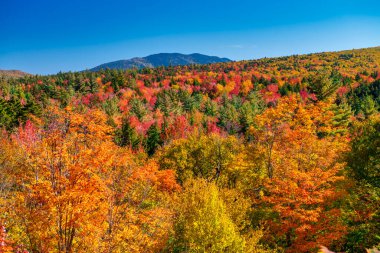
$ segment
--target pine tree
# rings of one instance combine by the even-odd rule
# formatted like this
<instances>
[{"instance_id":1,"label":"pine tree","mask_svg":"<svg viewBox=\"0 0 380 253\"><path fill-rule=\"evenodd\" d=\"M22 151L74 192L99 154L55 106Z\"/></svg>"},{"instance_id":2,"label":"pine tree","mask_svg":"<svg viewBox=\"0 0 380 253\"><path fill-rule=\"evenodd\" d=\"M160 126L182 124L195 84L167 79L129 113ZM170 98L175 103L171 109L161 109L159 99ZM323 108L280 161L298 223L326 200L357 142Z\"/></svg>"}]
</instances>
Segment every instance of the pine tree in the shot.
<instances>
[{"instance_id":1,"label":"pine tree","mask_svg":"<svg viewBox=\"0 0 380 253\"><path fill-rule=\"evenodd\" d=\"M339 104L341 105L332 104L331 109L333 111L334 115L332 118L332 126L334 127L334 131L330 134L336 135L337 134L343 134L347 133L349 124L350 124L351 120L352 113L351 108L348 104L344 103Z\"/></svg>"},{"instance_id":2,"label":"pine tree","mask_svg":"<svg viewBox=\"0 0 380 253\"><path fill-rule=\"evenodd\" d=\"M154 125L151 125L147 132L147 137L146 141L145 148L149 156L152 156L155 152L157 148L161 145L162 145L162 141L160 135L160 131L158 128L157 124L152 124Z\"/></svg>"},{"instance_id":3,"label":"pine tree","mask_svg":"<svg viewBox=\"0 0 380 253\"><path fill-rule=\"evenodd\" d=\"M376 108L376 104L374 100L373 100L371 96L366 96L362 101L360 105L361 111L364 115L367 118L376 113L377 109Z\"/></svg>"},{"instance_id":4,"label":"pine tree","mask_svg":"<svg viewBox=\"0 0 380 253\"><path fill-rule=\"evenodd\" d=\"M115 137L115 141L118 145L123 147L125 146L129 146L133 149L137 149L140 143L140 138L136 132L134 128L132 128L128 120L129 119L124 119L121 128L116 131Z\"/></svg>"},{"instance_id":5,"label":"pine tree","mask_svg":"<svg viewBox=\"0 0 380 253\"><path fill-rule=\"evenodd\" d=\"M317 96L318 100L324 100L332 96L335 92L341 85L341 81L336 78L331 79L329 74L325 69L324 71L320 71L314 76L310 78L309 79L311 92L315 94Z\"/></svg>"}]
</instances>

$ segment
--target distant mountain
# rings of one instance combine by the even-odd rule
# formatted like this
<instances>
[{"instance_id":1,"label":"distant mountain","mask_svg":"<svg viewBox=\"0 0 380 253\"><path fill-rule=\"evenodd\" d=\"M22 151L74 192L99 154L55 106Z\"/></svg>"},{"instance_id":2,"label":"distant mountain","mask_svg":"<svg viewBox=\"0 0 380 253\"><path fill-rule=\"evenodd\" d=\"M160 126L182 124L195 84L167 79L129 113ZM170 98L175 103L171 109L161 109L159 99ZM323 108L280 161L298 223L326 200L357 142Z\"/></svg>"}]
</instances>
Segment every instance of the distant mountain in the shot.
<instances>
[{"instance_id":1,"label":"distant mountain","mask_svg":"<svg viewBox=\"0 0 380 253\"><path fill-rule=\"evenodd\" d=\"M1 70L0 68L0 77L13 78L17 78L27 76L27 75L31 75L31 74L17 70Z\"/></svg>"},{"instance_id":2,"label":"distant mountain","mask_svg":"<svg viewBox=\"0 0 380 253\"><path fill-rule=\"evenodd\" d=\"M171 66L183 65L198 64L206 64L224 62L231 62L231 60L227 58L222 58L214 56L209 56L196 53L187 55L178 53L162 53L150 55L146 57L138 57L127 60L122 60L106 63L90 69L90 71L97 71L101 69L124 69L137 68L139 69L148 67Z\"/></svg>"}]
</instances>

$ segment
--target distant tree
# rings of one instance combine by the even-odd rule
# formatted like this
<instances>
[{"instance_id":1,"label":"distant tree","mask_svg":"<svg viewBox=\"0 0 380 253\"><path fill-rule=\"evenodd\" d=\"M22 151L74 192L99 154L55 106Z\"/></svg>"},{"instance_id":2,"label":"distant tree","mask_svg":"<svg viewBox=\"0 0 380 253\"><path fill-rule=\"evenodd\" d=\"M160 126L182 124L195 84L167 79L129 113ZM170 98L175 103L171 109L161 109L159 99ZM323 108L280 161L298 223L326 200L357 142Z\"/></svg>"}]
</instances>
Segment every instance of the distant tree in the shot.
<instances>
[{"instance_id":1,"label":"distant tree","mask_svg":"<svg viewBox=\"0 0 380 253\"><path fill-rule=\"evenodd\" d=\"M370 117L370 116L375 114L377 111L376 104L374 100L373 100L371 96L367 96L363 98L362 101L360 105L360 112L362 112L365 117L366 118Z\"/></svg>"},{"instance_id":2,"label":"distant tree","mask_svg":"<svg viewBox=\"0 0 380 253\"><path fill-rule=\"evenodd\" d=\"M232 175L229 172L235 159L235 155L239 152L240 146L238 140L234 137L231 136L226 138L214 133L209 135L198 135L197 133L193 133L185 139L179 139L174 141L169 145L163 148L160 155L159 162L162 169L175 169L179 182L183 183L190 178L198 177L207 179L213 181L227 182L232 179Z\"/></svg>"},{"instance_id":3,"label":"distant tree","mask_svg":"<svg viewBox=\"0 0 380 253\"><path fill-rule=\"evenodd\" d=\"M160 135L161 133L156 123L151 125L147 132L146 142L145 147L147 152L149 156L153 155L158 147L163 144Z\"/></svg>"},{"instance_id":4,"label":"distant tree","mask_svg":"<svg viewBox=\"0 0 380 253\"><path fill-rule=\"evenodd\" d=\"M121 128L116 130L115 138L115 142L120 146L125 147L123 146L128 146L132 148L133 149L137 149L141 142L141 139L135 130L130 124L128 119L123 119L122 125Z\"/></svg>"},{"instance_id":5,"label":"distant tree","mask_svg":"<svg viewBox=\"0 0 380 253\"><path fill-rule=\"evenodd\" d=\"M309 78L309 88L311 92L315 94L319 101L320 100L324 100L330 97L335 94L335 92L341 85L341 84L340 80L331 78L331 74L326 70L325 70L317 72L314 77L313 76Z\"/></svg>"},{"instance_id":6,"label":"distant tree","mask_svg":"<svg viewBox=\"0 0 380 253\"><path fill-rule=\"evenodd\" d=\"M331 134L345 134L348 132L349 128L349 124L351 123L353 114L351 110L351 107L346 103L342 103L338 105L337 104L333 104L330 109L334 114L334 115L331 120L332 120L333 132L332 130Z\"/></svg>"}]
</instances>

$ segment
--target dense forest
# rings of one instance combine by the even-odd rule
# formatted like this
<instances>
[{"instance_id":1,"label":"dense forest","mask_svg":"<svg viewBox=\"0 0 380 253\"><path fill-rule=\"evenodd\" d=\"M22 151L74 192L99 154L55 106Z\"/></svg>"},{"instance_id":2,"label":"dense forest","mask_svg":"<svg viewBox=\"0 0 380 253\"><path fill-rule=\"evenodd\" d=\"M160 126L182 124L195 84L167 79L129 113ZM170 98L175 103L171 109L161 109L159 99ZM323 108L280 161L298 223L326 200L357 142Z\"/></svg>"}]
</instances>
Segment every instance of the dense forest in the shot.
<instances>
[{"instance_id":1,"label":"dense forest","mask_svg":"<svg viewBox=\"0 0 380 253\"><path fill-rule=\"evenodd\" d=\"M46 76L30 75L19 78L0 78L0 252L250 252L255 253L278 252L318 252L322 245L335 252L365 252L380 245L380 48L364 49L214 64L91 72L62 73Z\"/></svg>"}]
</instances>

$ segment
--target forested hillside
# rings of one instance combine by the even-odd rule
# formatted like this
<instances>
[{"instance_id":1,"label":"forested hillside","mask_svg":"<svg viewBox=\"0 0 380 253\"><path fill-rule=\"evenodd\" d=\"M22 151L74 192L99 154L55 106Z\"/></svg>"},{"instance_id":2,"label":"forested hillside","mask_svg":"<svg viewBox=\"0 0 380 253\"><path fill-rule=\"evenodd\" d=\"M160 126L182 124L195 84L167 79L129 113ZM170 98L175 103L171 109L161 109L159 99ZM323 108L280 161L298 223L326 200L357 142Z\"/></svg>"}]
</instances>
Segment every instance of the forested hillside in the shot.
<instances>
[{"instance_id":1,"label":"forested hillside","mask_svg":"<svg viewBox=\"0 0 380 253\"><path fill-rule=\"evenodd\" d=\"M317 252L321 245L338 252L362 252L380 245L380 47L364 49L214 64L122 70L102 70L94 72L60 73L48 76L27 76L17 79L0 78L0 252L282 252Z\"/></svg>"}]
</instances>

